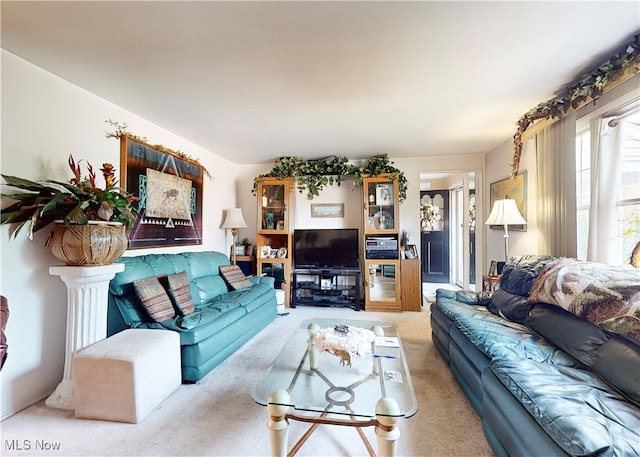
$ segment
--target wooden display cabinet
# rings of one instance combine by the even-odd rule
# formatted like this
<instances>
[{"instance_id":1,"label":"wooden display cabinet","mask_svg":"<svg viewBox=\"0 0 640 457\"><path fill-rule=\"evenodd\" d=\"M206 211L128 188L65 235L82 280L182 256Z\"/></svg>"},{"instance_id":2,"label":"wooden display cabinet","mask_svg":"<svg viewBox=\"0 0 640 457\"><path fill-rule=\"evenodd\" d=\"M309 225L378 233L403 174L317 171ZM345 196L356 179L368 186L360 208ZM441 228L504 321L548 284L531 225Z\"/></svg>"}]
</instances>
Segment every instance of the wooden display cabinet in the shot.
<instances>
[{"instance_id":1,"label":"wooden display cabinet","mask_svg":"<svg viewBox=\"0 0 640 457\"><path fill-rule=\"evenodd\" d=\"M387 174L374 177L363 176L364 217L363 225L364 281L365 310L374 311L401 311L401 288L399 234L399 216L398 181Z\"/></svg>"},{"instance_id":2,"label":"wooden display cabinet","mask_svg":"<svg viewBox=\"0 0 640 457\"><path fill-rule=\"evenodd\" d=\"M293 178L280 179L276 178L263 178L258 185L257 191L258 205L256 255L256 274L275 277L275 288L284 290L285 306L290 307L290 283L292 264L291 260L292 250L293 214L294 190L295 184Z\"/></svg>"}]
</instances>

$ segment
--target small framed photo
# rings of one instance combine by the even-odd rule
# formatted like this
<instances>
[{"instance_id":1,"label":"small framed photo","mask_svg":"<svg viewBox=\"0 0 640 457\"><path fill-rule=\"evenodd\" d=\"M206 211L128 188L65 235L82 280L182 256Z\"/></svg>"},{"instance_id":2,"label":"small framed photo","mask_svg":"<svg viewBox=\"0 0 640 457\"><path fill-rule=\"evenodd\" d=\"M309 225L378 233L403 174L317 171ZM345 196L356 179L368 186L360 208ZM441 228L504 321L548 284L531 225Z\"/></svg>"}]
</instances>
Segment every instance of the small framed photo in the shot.
<instances>
[{"instance_id":1,"label":"small framed photo","mask_svg":"<svg viewBox=\"0 0 640 457\"><path fill-rule=\"evenodd\" d=\"M393 185L389 183L390 184L378 184L376 187L376 205L393 205Z\"/></svg>"},{"instance_id":2,"label":"small framed photo","mask_svg":"<svg viewBox=\"0 0 640 457\"><path fill-rule=\"evenodd\" d=\"M285 221L283 220L278 220L276 224L276 230L281 231L285 230Z\"/></svg>"},{"instance_id":3,"label":"small framed photo","mask_svg":"<svg viewBox=\"0 0 640 457\"><path fill-rule=\"evenodd\" d=\"M490 276L495 276L498 274L497 271L497 261L491 261L491 262L488 274Z\"/></svg>"},{"instance_id":4,"label":"small framed photo","mask_svg":"<svg viewBox=\"0 0 640 457\"><path fill-rule=\"evenodd\" d=\"M260 246L260 258L269 258L271 254L271 247L269 246Z\"/></svg>"},{"instance_id":5,"label":"small framed photo","mask_svg":"<svg viewBox=\"0 0 640 457\"><path fill-rule=\"evenodd\" d=\"M410 244L406 247L405 254L405 258L408 259L417 259L418 257L416 245Z\"/></svg>"}]
</instances>

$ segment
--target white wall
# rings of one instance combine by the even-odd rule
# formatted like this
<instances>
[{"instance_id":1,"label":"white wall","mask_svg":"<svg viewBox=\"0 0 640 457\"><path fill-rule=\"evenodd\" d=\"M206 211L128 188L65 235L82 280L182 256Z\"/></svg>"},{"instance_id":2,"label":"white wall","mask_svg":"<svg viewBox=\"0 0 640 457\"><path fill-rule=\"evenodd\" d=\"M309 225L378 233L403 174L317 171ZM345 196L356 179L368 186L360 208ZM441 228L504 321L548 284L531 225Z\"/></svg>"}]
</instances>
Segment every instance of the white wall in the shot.
<instances>
[{"instance_id":1,"label":"white wall","mask_svg":"<svg viewBox=\"0 0 640 457\"><path fill-rule=\"evenodd\" d=\"M200 246L178 247L127 251L126 255L139 255L151 252L172 252L204 250L218 250L228 253L227 245L231 244L230 235L219 228L224 208L236 207L236 178L238 166L123 109L67 82L3 50L1 54L2 74L2 116L1 163L2 173L36 180L46 178L66 181L72 177L67 165L68 154L73 154L76 160L85 159L97 167L106 162L112 162L119 170L119 140L105 138L105 133L115 129L105 123L106 119L127 123L130 133L147 138L149 142L184 152L199 160L214 176L214 180L204 179L203 227L204 243ZM8 359L2 371L1 413L4 418L46 396L56 387L63 374L66 321L66 289L61 280L48 274L49 266L59 263L44 247L48 229L37 232L34 241L27 240L23 233L16 239L9 240L9 227L0 225L1 273L0 293L7 297L11 312L7 327Z\"/></svg>"}]
</instances>

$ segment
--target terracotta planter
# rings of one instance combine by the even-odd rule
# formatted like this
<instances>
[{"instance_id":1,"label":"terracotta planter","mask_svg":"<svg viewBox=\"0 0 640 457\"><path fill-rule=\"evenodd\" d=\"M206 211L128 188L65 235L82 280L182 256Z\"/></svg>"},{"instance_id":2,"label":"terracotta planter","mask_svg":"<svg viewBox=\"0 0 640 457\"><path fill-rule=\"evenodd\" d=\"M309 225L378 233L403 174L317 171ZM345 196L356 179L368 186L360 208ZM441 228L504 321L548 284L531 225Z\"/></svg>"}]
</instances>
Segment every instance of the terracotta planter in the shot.
<instances>
[{"instance_id":1,"label":"terracotta planter","mask_svg":"<svg viewBox=\"0 0 640 457\"><path fill-rule=\"evenodd\" d=\"M89 221L89 224L72 224L68 227L61 223L56 224L47 241L46 245L57 259L68 265L84 266L99 265L109 265L122 256L128 245L128 239L123 224L116 222Z\"/></svg>"}]
</instances>

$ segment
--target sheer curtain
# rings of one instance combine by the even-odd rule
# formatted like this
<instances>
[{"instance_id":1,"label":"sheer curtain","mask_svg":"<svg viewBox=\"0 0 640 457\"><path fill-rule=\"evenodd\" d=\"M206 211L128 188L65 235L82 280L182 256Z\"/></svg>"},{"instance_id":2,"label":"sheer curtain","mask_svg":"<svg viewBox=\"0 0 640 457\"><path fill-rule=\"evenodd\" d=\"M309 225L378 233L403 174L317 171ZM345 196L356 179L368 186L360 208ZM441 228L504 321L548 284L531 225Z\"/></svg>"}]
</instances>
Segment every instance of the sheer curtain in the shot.
<instances>
[{"instance_id":1,"label":"sheer curtain","mask_svg":"<svg viewBox=\"0 0 640 457\"><path fill-rule=\"evenodd\" d=\"M622 156L622 141L625 125L624 120L613 126L608 125L613 118L594 118L591 123L591 195L587 252L587 260L611 264L616 264L620 263L618 252L619 234L617 199L617 193L621 176L620 164Z\"/></svg>"},{"instance_id":2,"label":"sheer curtain","mask_svg":"<svg viewBox=\"0 0 640 457\"><path fill-rule=\"evenodd\" d=\"M558 256L575 257L577 252L576 233L575 144L575 115L573 113L546 127L535 136L536 160L536 183L537 191L536 206L538 237L538 253Z\"/></svg>"}]
</instances>

